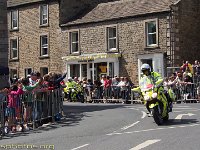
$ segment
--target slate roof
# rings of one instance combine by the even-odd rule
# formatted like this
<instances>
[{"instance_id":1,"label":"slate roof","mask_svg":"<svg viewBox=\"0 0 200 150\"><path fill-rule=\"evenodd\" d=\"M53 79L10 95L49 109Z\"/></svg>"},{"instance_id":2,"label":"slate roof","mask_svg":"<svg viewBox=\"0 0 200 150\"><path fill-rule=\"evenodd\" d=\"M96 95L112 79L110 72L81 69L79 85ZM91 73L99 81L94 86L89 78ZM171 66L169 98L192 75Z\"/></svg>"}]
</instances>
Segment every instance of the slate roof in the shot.
<instances>
[{"instance_id":1,"label":"slate roof","mask_svg":"<svg viewBox=\"0 0 200 150\"><path fill-rule=\"evenodd\" d=\"M79 24L90 23L98 22L103 21L116 19L129 17L147 14L154 13L169 11L170 9L170 5L179 1L181 0L122 0L124 1L119 1L104 3L99 4L87 14L78 18L73 21L66 23L60 26L66 26Z\"/></svg>"},{"instance_id":2,"label":"slate roof","mask_svg":"<svg viewBox=\"0 0 200 150\"><path fill-rule=\"evenodd\" d=\"M26 4L38 2L44 1L46 0L8 0L7 3L7 7L13 7Z\"/></svg>"}]
</instances>

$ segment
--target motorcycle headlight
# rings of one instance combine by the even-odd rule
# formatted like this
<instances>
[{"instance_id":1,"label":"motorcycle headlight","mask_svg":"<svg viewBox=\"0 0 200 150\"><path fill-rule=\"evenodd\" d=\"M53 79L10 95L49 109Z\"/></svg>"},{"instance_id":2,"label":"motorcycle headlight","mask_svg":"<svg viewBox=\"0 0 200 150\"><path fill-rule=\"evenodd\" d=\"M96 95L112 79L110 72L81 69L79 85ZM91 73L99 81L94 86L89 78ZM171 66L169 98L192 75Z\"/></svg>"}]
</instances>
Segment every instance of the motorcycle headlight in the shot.
<instances>
[{"instance_id":1,"label":"motorcycle headlight","mask_svg":"<svg viewBox=\"0 0 200 150\"><path fill-rule=\"evenodd\" d=\"M149 95L145 95L144 98L144 100L149 101L147 100L151 100L150 99Z\"/></svg>"},{"instance_id":2,"label":"motorcycle headlight","mask_svg":"<svg viewBox=\"0 0 200 150\"><path fill-rule=\"evenodd\" d=\"M157 93L153 93L152 96L153 99L157 98Z\"/></svg>"}]
</instances>

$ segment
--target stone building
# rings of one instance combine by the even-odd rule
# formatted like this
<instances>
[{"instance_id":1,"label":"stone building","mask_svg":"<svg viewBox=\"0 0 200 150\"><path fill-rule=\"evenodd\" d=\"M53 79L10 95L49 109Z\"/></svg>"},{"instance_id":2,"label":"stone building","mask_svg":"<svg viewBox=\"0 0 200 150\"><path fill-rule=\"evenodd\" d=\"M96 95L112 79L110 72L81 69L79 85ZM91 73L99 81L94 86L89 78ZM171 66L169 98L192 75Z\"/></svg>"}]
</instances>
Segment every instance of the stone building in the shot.
<instances>
[{"instance_id":1,"label":"stone building","mask_svg":"<svg viewBox=\"0 0 200 150\"><path fill-rule=\"evenodd\" d=\"M51 0L47 1L43 0L31 0L27 1L23 0L8 0L8 14L9 42L9 52L10 50L9 57L9 63L11 75L16 74L21 77L26 76L33 71L40 71L42 75L48 73L49 71L56 72L62 72L62 62L61 58L63 49L61 47L61 30L59 24L59 4L57 0Z\"/></svg>"},{"instance_id":2,"label":"stone building","mask_svg":"<svg viewBox=\"0 0 200 150\"><path fill-rule=\"evenodd\" d=\"M129 77L133 82L137 81L140 75L140 67L142 63L149 63L153 70L160 72L164 77L167 66L177 66L181 65L183 59L192 61L199 58L198 50L200 43L198 25L200 21L200 4L199 0L108 0L73 0L73 4L70 0L51 0L47 1L43 0L8 0L9 40L9 64L12 74L16 73L20 76L25 76L32 71L40 71L44 74L49 71L61 72L68 71L68 76L88 77L94 80L103 75L108 75L112 76L116 75Z\"/></svg>"},{"instance_id":3,"label":"stone building","mask_svg":"<svg viewBox=\"0 0 200 150\"><path fill-rule=\"evenodd\" d=\"M62 42L66 57L63 57L68 69L70 76L78 76L96 79L103 74L114 76L114 75L131 77L129 78L134 82L136 82L140 76L140 66L144 63L149 63L154 71L160 72L164 77L166 74L166 67L171 66L179 66L182 64L182 60L194 61L195 59L199 59L199 38L200 34L198 29L198 25L200 18L200 4L199 0L145 0L123 0L119 1L95 4L91 8L88 7L89 11L82 11L83 7L79 6L78 0L72 4L81 11L76 10L77 15L73 14L73 16L61 16L62 37L63 36ZM66 10L71 11L65 5L61 5L61 11ZM62 17L66 17L66 23L64 20Z\"/></svg>"},{"instance_id":4,"label":"stone building","mask_svg":"<svg viewBox=\"0 0 200 150\"><path fill-rule=\"evenodd\" d=\"M7 59L8 53L8 38L7 21L7 4L6 0L1 0L0 3L0 89L6 86L8 86L8 72L9 74L8 65L8 57Z\"/></svg>"}]
</instances>

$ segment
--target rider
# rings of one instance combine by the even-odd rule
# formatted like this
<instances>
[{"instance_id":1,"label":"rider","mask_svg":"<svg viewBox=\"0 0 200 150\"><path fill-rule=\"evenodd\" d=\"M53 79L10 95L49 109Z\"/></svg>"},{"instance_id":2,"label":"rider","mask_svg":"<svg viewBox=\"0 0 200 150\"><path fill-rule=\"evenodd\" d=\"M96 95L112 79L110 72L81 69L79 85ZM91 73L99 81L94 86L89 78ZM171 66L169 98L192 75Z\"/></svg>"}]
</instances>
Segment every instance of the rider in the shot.
<instances>
[{"instance_id":1,"label":"rider","mask_svg":"<svg viewBox=\"0 0 200 150\"><path fill-rule=\"evenodd\" d=\"M71 100L72 99L71 94L72 91L71 90L76 88L76 82L73 81L71 77L68 77L68 81L66 83L66 89L65 87L64 91L67 95L68 100Z\"/></svg>"},{"instance_id":2,"label":"rider","mask_svg":"<svg viewBox=\"0 0 200 150\"><path fill-rule=\"evenodd\" d=\"M151 71L151 68L149 64L144 64L141 66L141 70L143 74L141 78L139 83L139 87L141 90L141 92L144 92L143 89L147 88L148 85L153 85L156 89L159 86L159 92L161 92L161 96L162 98L160 99L163 104L163 113L166 114L167 112L167 108L168 100L165 95L163 86L160 86L163 82L163 78L161 76L158 72ZM146 105L148 111L150 112L148 105Z\"/></svg>"}]
</instances>

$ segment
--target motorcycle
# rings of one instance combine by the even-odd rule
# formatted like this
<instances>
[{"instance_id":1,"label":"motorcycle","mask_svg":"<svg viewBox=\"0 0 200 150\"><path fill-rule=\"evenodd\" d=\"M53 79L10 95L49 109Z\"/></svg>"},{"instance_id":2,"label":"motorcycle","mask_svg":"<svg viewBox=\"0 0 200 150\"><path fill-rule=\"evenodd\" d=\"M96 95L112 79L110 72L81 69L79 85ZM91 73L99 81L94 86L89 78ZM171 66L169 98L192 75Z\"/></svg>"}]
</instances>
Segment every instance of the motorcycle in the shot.
<instances>
[{"instance_id":1,"label":"motorcycle","mask_svg":"<svg viewBox=\"0 0 200 150\"><path fill-rule=\"evenodd\" d=\"M83 91L79 90L78 89L74 87L75 88L64 89L65 95L65 97L69 100L67 101L73 102L77 101L83 103L84 103L85 100Z\"/></svg>"},{"instance_id":2,"label":"motorcycle","mask_svg":"<svg viewBox=\"0 0 200 150\"><path fill-rule=\"evenodd\" d=\"M73 102L71 101L76 101L77 93L76 89L74 88L66 88L64 89L65 95L65 97L69 100L67 101Z\"/></svg>"},{"instance_id":3,"label":"motorcycle","mask_svg":"<svg viewBox=\"0 0 200 150\"><path fill-rule=\"evenodd\" d=\"M145 87L147 88L141 90L139 87L132 90L135 92L140 92L138 93L142 94L142 98L146 107L153 118L157 125L162 125L164 121L168 121L169 117L169 112L170 112L172 108L169 106L171 106L168 102L164 93L164 89L160 86L155 87L154 85L150 84ZM165 101L165 103L162 102ZM166 106L163 105L166 104ZM165 108L167 109L164 109Z\"/></svg>"}]
</instances>

